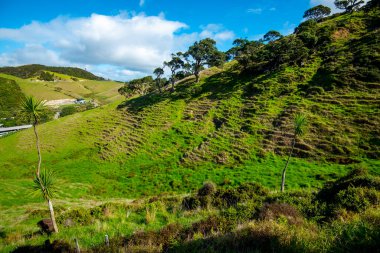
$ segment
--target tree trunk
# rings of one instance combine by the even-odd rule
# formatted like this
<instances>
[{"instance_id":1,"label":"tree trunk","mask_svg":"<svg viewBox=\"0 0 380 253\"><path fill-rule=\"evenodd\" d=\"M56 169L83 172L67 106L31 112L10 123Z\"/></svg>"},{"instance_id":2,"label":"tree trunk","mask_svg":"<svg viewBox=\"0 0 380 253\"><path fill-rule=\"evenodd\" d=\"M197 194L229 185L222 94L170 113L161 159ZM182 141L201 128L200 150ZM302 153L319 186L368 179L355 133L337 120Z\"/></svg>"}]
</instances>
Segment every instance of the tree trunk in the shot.
<instances>
[{"instance_id":1,"label":"tree trunk","mask_svg":"<svg viewBox=\"0 0 380 253\"><path fill-rule=\"evenodd\" d=\"M199 71L195 71L194 74L196 78L195 82L198 83L199 81Z\"/></svg>"},{"instance_id":2,"label":"tree trunk","mask_svg":"<svg viewBox=\"0 0 380 253\"><path fill-rule=\"evenodd\" d=\"M296 140L296 137L294 136L291 150L288 157L286 164L282 172L282 179L281 188L281 192L284 192L285 190L285 182L286 172L291 156L293 152Z\"/></svg>"},{"instance_id":3,"label":"tree trunk","mask_svg":"<svg viewBox=\"0 0 380 253\"><path fill-rule=\"evenodd\" d=\"M40 171L41 163L42 159L40 150L39 139L36 127L37 123L37 119L35 119L35 121L33 125L34 131L36 138L36 145L38 153L38 165L36 173L38 178L40 177Z\"/></svg>"},{"instance_id":4,"label":"tree trunk","mask_svg":"<svg viewBox=\"0 0 380 253\"><path fill-rule=\"evenodd\" d=\"M172 82L172 88L171 89L173 93L175 89L174 90L175 79L172 79L171 84Z\"/></svg>"},{"instance_id":5,"label":"tree trunk","mask_svg":"<svg viewBox=\"0 0 380 253\"><path fill-rule=\"evenodd\" d=\"M48 199L47 199L50 212L51 221L52 221L54 232L57 233L59 232L58 229L55 218L54 212L53 205L49 197Z\"/></svg>"}]
</instances>

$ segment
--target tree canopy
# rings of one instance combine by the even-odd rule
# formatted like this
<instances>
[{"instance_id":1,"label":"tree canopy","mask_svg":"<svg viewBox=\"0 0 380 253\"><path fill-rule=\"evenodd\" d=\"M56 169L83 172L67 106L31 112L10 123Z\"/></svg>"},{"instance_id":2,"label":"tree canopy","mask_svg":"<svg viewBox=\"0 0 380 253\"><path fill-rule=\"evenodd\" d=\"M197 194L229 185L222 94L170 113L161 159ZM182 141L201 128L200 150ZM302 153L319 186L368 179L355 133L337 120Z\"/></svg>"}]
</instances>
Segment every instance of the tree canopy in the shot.
<instances>
[{"instance_id":1,"label":"tree canopy","mask_svg":"<svg viewBox=\"0 0 380 253\"><path fill-rule=\"evenodd\" d=\"M347 12L351 12L356 10L359 9L360 5L364 3L364 1L362 0L335 0L334 5L339 9L345 10Z\"/></svg>"},{"instance_id":2,"label":"tree canopy","mask_svg":"<svg viewBox=\"0 0 380 253\"><path fill-rule=\"evenodd\" d=\"M310 19L319 20L324 17L329 16L331 13L331 9L328 7L322 5L318 5L305 11L303 18Z\"/></svg>"},{"instance_id":3,"label":"tree canopy","mask_svg":"<svg viewBox=\"0 0 380 253\"><path fill-rule=\"evenodd\" d=\"M272 30L268 32L263 36L263 41L267 42L271 42L281 38L283 37L280 32L273 30Z\"/></svg>"},{"instance_id":4,"label":"tree canopy","mask_svg":"<svg viewBox=\"0 0 380 253\"><path fill-rule=\"evenodd\" d=\"M185 63L182 58L183 56L182 52L177 52L176 54L172 54L171 57L172 57L170 61L166 62L165 60L164 65L170 69L171 73L170 81L172 85L172 90L174 90L174 86L176 79L176 72L182 68L184 68L183 67Z\"/></svg>"},{"instance_id":5,"label":"tree canopy","mask_svg":"<svg viewBox=\"0 0 380 253\"><path fill-rule=\"evenodd\" d=\"M199 80L199 74L202 69L204 65L208 65L209 67L213 66L217 66L223 63L225 59L225 54L219 51L216 47L216 43L213 39L207 38L197 42L190 46L188 50L184 55L191 67L191 69L196 78L196 82L200 81Z\"/></svg>"}]
</instances>

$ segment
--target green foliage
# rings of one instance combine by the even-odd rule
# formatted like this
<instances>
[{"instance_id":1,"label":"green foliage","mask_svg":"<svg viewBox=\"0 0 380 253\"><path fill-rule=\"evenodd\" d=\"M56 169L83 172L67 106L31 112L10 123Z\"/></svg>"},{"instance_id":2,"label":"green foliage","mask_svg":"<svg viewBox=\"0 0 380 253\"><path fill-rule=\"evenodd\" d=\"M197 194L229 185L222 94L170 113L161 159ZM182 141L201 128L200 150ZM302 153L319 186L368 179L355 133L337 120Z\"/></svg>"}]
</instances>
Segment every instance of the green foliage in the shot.
<instances>
[{"instance_id":1,"label":"green foliage","mask_svg":"<svg viewBox=\"0 0 380 253\"><path fill-rule=\"evenodd\" d=\"M338 193L336 196L336 200L335 205L339 205L344 208L348 210L358 212L363 211L369 207L373 205L378 205L380 202L380 193L375 189L371 189L359 187L353 187L349 186L348 188L340 191Z\"/></svg>"},{"instance_id":2,"label":"green foliage","mask_svg":"<svg viewBox=\"0 0 380 253\"><path fill-rule=\"evenodd\" d=\"M16 116L18 110L19 112L21 104L20 102L24 96L19 86L15 81L8 79L0 77L0 91L1 89L0 98L0 118L8 118Z\"/></svg>"},{"instance_id":3,"label":"green foliage","mask_svg":"<svg viewBox=\"0 0 380 253\"><path fill-rule=\"evenodd\" d=\"M296 136L301 136L305 134L305 129L307 125L307 120L305 115L298 113L300 114L296 114L294 118L294 132Z\"/></svg>"},{"instance_id":4,"label":"green foliage","mask_svg":"<svg viewBox=\"0 0 380 253\"><path fill-rule=\"evenodd\" d=\"M54 81L55 79L55 77L53 73L50 73L45 71L41 71L39 75L38 79L44 81Z\"/></svg>"},{"instance_id":5,"label":"green foliage","mask_svg":"<svg viewBox=\"0 0 380 253\"><path fill-rule=\"evenodd\" d=\"M200 81L199 80L199 73L206 64L210 67L219 66L223 64L225 60L225 55L216 48L216 43L213 39L207 38L197 42L190 46L188 50L184 55L186 59L190 64L193 73L196 77L196 82Z\"/></svg>"},{"instance_id":6,"label":"green foliage","mask_svg":"<svg viewBox=\"0 0 380 253\"><path fill-rule=\"evenodd\" d=\"M60 113L60 117L64 117L70 115L71 115L77 112L77 110L75 106L73 105L71 106L67 106L63 107Z\"/></svg>"},{"instance_id":7,"label":"green foliage","mask_svg":"<svg viewBox=\"0 0 380 253\"><path fill-rule=\"evenodd\" d=\"M274 41L283 37L280 32L272 30L268 32L263 36L263 41L270 42Z\"/></svg>"},{"instance_id":8,"label":"green foliage","mask_svg":"<svg viewBox=\"0 0 380 253\"><path fill-rule=\"evenodd\" d=\"M344 10L348 12L351 12L359 9L360 5L364 3L364 1L362 0L335 0L335 2L334 3L337 8L340 9Z\"/></svg>"},{"instance_id":9,"label":"green foliage","mask_svg":"<svg viewBox=\"0 0 380 253\"><path fill-rule=\"evenodd\" d=\"M137 94L142 95L144 95L154 90L154 85L155 83L152 77L153 76L148 76L141 78L132 80L125 83L124 87L119 88L118 92L122 95L127 96L125 97L130 97Z\"/></svg>"},{"instance_id":10,"label":"green foliage","mask_svg":"<svg viewBox=\"0 0 380 253\"><path fill-rule=\"evenodd\" d=\"M40 192L44 200L47 200L53 198L54 192L56 191L55 178L53 171L45 169L41 171L40 175L35 177L33 183L34 181L34 183L33 187L36 192Z\"/></svg>"},{"instance_id":11,"label":"green foliage","mask_svg":"<svg viewBox=\"0 0 380 253\"><path fill-rule=\"evenodd\" d=\"M305 11L303 18L309 19L318 20L322 18L331 14L331 9L328 7L322 5L318 5L318 6L313 7Z\"/></svg>"},{"instance_id":12,"label":"green foliage","mask_svg":"<svg viewBox=\"0 0 380 253\"><path fill-rule=\"evenodd\" d=\"M38 124L38 122L42 115L45 108L44 107L44 103L42 100L38 100L31 96L27 97L22 101L22 112L29 120L29 121L33 122L34 125Z\"/></svg>"}]
</instances>

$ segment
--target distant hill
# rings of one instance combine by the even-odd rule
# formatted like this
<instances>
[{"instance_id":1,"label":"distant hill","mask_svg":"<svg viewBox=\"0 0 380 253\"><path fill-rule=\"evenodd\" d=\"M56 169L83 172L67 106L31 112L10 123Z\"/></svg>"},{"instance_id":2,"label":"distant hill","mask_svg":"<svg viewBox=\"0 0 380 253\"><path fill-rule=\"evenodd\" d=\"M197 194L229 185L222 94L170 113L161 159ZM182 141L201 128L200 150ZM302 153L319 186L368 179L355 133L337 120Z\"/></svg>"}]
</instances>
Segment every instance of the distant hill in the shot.
<instances>
[{"instance_id":1,"label":"distant hill","mask_svg":"<svg viewBox=\"0 0 380 253\"><path fill-rule=\"evenodd\" d=\"M47 66L36 64L29 65L25 65L16 67L0 67L0 73L3 73L15 76L21 78L31 78L39 75L43 71L49 71L67 75L69 76L91 80L106 80L103 78L95 75L85 70L79 68L71 67L59 67Z\"/></svg>"}]
</instances>

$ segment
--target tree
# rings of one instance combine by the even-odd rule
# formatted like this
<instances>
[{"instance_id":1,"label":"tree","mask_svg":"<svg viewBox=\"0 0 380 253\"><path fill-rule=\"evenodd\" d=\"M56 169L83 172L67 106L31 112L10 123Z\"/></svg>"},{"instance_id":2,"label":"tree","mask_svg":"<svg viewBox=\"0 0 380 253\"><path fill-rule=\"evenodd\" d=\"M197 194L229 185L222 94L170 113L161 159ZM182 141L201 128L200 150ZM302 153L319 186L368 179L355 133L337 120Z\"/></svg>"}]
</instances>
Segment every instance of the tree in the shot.
<instances>
[{"instance_id":1,"label":"tree","mask_svg":"<svg viewBox=\"0 0 380 253\"><path fill-rule=\"evenodd\" d=\"M163 68L159 68L161 67L157 68L156 68L153 73L156 75L156 80L155 78L156 85L158 88L160 93L162 92L161 89L161 84L160 86L161 81L161 77L164 73L164 72Z\"/></svg>"},{"instance_id":2,"label":"tree","mask_svg":"<svg viewBox=\"0 0 380 253\"><path fill-rule=\"evenodd\" d=\"M286 163L284 168L282 172L282 179L281 188L281 192L284 192L285 190L285 183L286 171L291 157L296 143L296 138L303 135L305 131L305 129L307 122L305 115L301 114L297 114L294 119L294 126L293 124L294 129L292 143L291 149Z\"/></svg>"},{"instance_id":3,"label":"tree","mask_svg":"<svg viewBox=\"0 0 380 253\"><path fill-rule=\"evenodd\" d=\"M176 79L176 72L184 66L184 62L182 59L183 54L180 52L175 53L177 54L172 54L172 58L170 61L166 62L165 60L164 65L165 66L166 66L170 69L171 73L170 81L172 85L172 91L174 91L174 86Z\"/></svg>"},{"instance_id":4,"label":"tree","mask_svg":"<svg viewBox=\"0 0 380 253\"><path fill-rule=\"evenodd\" d=\"M33 127L36 139L36 145L38 156L38 164L36 172L36 175L39 176L40 172L41 163L42 159L40 149L39 138L37 130L37 126L39 122L40 118L44 111L44 102L40 100L36 100L34 97L30 96L24 99L22 103L22 112L28 119L28 120L32 122Z\"/></svg>"},{"instance_id":5,"label":"tree","mask_svg":"<svg viewBox=\"0 0 380 253\"><path fill-rule=\"evenodd\" d=\"M228 60L233 59L241 54L245 46L250 43L248 39L247 39L237 38L239 39L235 39L233 42L234 47L233 47L226 52L227 61Z\"/></svg>"},{"instance_id":6,"label":"tree","mask_svg":"<svg viewBox=\"0 0 380 253\"><path fill-rule=\"evenodd\" d=\"M191 46L189 48L185 55L186 60L191 64L192 71L196 78L196 82L200 81L199 80L199 75L201 70L203 69L204 65L208 65L209 67L221 65L225 60L225 55L216 48L216 43L213 39L207 38L197 42L196 42Z\"/></svg>"},{"instance_id":7,"label":"tree","mask_svg":"<svg viewBox=\"0 0 380 253\"><path fill-rule=\"evenodd\" d=\"M316 20L317 21L324 17L329 16L331 13L331 9L328 7L322 5L318 5L305 11L303 18Z\"/></svg>"},{"instance_id":8,"label":"tree","mask_svg":"<svg viewBox=\"0 0 380 253\"><path fill-rule=\"evenodd\" d=\"M334 5L339 9L345 10L347 12L352 12L359 9L360 5L364 3L364 1L362 0L335 0Z\"/></svg>"},{"instance_id":9,"label":"tree","mask_svg":"<svg viewBox=\"0 0 380 253\"><path fill-rule=\"evenodd\" d=\"M50 199L52 195L51 194L51 186L50 182L51 178L46 172L46 169L41 176L40 171L42 158L40 149L39 138L37 130L37 126L40 118L44 110L44 102L40 100L36 100L34 97L30 96L25 98L22 103L22 111L28 118L32 122L35 135L36 139L36 144L38 156L38 163L34 182L43 193L45 198L48 202L50 213L51 218L53 225L54 232L58 232L58 228L56 224L53 207L52 203Z\"/></svg>"},{"instance_id":10,"label":"tree","mask_svg":"<svg viewBox=\"0 0 380 253\"><path fill-rule=\"evenodd\" d=\"M368 11L374 8L379 8L380 6L380 0L370 0L365 6L365 10Z\"/></svg>"},{"instance_id":11,"label":"tree","mask_svg":"<svg viewBox=\"0 0 380 253\"><path fill-rule=\"evenodd\" d=\"M50 213L50 217L53 225L54 232L58 233L59 232L55 218L54 210L52 201L50 200L53 198L54 188L54 177L52 172L45 169L40 175L35 177L34 182L34 189L41 192L43 199L47 201Z\"/></svg>"},{"instance_id":12,"label":"tree","mask_svg":"<svg viewBox=\"0 0 380 253\"><path fill-rule=\"evenodd\" d=\"M280 32L273 30L272 30L268 32L263 36L263 41L267 42L271 42L281 38L283 37Z\"/></svg>"}]
</instances>

